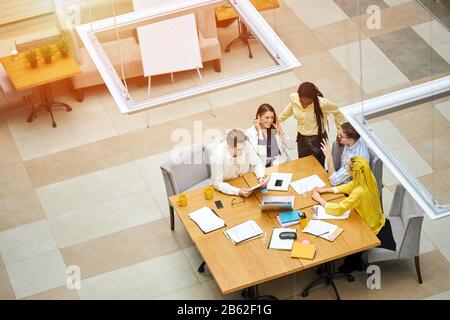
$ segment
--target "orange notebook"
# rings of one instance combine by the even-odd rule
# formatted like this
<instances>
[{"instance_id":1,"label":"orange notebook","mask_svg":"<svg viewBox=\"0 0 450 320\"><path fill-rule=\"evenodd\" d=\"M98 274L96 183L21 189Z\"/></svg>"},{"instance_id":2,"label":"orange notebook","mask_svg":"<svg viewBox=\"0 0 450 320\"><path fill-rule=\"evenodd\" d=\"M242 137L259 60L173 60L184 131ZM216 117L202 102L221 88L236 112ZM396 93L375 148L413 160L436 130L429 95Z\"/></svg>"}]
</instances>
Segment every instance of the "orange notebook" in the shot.
<instances>
[{"instance_id":1,"label":"orange notebook","mask_svg":"<svg viewBox=\"0 0 450 320\"><path fill-rule=\"evenodd\" d=\"M310 260L314 259L314 258L316 251L316 246L313 244L306 244L298 242L294 242L293 247L291 253L291 258L309 259Z\"/></svg>"}]
</instances>

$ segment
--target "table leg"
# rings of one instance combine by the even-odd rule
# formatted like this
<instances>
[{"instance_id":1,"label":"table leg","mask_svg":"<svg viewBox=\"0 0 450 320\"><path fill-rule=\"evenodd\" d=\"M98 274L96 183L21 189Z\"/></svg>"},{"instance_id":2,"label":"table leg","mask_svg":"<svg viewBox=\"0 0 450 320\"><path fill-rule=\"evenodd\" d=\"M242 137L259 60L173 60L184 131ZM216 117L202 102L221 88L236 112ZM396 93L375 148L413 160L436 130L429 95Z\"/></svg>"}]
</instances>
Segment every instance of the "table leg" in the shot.
<instances>
[{"instance_id":1,"label":"table leg","mask_svg":"<svg viewBox=\"0 0 450 320\"><path fill-rule=\"evenodd\" d=\"M54 101L51 84L46 84L39 87L39 92L41 104L36 109L44 108L50 113L52 121L52 126L57 127L52 110L53 107L62 107L66 108L67 113L73 110L68 104L61 102ZM33 106L33 109L27 119L28 122L31 122L37 117L36 110Z\"/></svg>"},{"instance_id":2,"label":"table leg","mask_svg":"<svg viewBox=\"0 0 450 320\"><path fill-rule=\"evenodd\" d=\"M238 19L238 28L239 36L228 44L225 49L225 52L229 52L231 47L232 46L242 41L243 42L247 45L249 52L249 58L253 58L253 56L250 45L249 40L254 38L254 37L250 32L247 26L243 23L241 19Z\"/></svg>"}]
</instances>

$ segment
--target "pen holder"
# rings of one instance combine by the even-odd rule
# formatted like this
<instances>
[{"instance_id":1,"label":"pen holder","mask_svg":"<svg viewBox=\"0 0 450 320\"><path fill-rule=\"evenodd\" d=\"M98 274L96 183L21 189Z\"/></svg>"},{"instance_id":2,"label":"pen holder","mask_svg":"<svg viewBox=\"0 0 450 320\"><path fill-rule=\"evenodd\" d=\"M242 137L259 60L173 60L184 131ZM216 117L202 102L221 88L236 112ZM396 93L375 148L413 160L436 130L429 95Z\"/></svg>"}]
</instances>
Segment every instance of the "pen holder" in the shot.
<instances>
[{"instance_id":1,"label":"pen holder","mask_svg":"<svg viewBox=\"0 0 450 320\"><path fill-rule=\"evenodd\" d=\"M182 194L178 196L178 204L180 207L184 207L187 206L187 198L185 194Z\"/></svg>"},{"instance_id":2,"label":"pen holder","mask_svg":"<svg viewBox=\"0 0 450 320\"><path fill-rule=\"evenodd\" d=\"M214 195L214 191L212 187L210 186L209 186L204 189L204 196L206 200L210 200L213 199Z\"/></svg>"}]
</instances>

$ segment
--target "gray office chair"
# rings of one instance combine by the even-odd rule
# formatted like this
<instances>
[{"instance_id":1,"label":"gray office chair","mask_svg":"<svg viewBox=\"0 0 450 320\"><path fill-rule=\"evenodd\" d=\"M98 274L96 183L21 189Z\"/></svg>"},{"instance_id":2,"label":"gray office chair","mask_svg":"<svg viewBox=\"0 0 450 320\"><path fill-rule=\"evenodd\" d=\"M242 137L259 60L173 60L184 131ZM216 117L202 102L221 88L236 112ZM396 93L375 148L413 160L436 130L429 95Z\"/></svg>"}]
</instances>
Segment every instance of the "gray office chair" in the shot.
<instances>
[{"instance_id":1,"label":"gray office chair","mask_svg":"<svg viewBox=\"0 0 450 320\"><path fill-rule=\"evenodd\" d=\"M209 163L209 155L205 155L206 147L201 144L197 144L175 151L179 154L176 155L177 158L175 162L171 160L167 161L160 166L164 181L167 195L168 198L172 196L189 190L203 187L211 184L210 175L211 177L211 171ZM171 231L174 230L174 210L169 201Z\"/></svg>"},{"instance_id":2,"label":"gray office chair","mask_svg":"<svg viewBox=\"0 0 450 320\"><path fill-rule=\"evenodd\" d=\"M420 269L419 254L421 230L423 219L423 211L417 203L405 189L402 185L397 185L389 215L389 220L391 224L393 234L397 247L396 251L389 250L381 248L374 248L367 251L364 255L365 259L369 264L377 262L410 258L414 257L416 271L419 283L423 283Z\"/></svg>"},{"instance_id":3,"label":"gray office chair","mask_svg":"<svg viewBox=\"0 0 450 320\"><path fill-rule=\"evenodd\" d=\"M382 182L383 174L383 164L380 158L369 148L368 150L370 159L369 160L369 164L374 175L376 179L380 198L380 202L382 205L382 190L383 186ZM332 153L333 161L335 168L340 168L342 164L341 163L341 156L345 146L341 146L335 141L332 147Z\"/></svg>"}]
</instances>

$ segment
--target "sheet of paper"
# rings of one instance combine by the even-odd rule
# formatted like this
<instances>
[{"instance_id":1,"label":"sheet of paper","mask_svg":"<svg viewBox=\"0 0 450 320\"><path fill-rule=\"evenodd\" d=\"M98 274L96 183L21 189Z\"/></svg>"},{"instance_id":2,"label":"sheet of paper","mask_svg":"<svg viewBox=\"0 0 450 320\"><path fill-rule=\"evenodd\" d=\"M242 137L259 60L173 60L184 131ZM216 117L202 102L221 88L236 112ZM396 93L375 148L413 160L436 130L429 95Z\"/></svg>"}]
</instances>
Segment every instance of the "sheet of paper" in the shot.
<instances>
[{"instance_id":1,"label":"sheet of paper","mask_svg":"<svg viewBox=\"0 0 450 320\"><path fill-rule=\"evenodd\" d=\"M338 226L319 220L310 220L308 224L303 230L303 232L309 233L314 235L317 236L326 237L326 238L331 235L336 231L337 227Z\"/></svg>"},{"instance_id":2,"label":"sheet of paper","mask_svg":"<svg viewBox=\"0 0 450 320\"><path fill-rule=\"evenodd\" d=\"M205 207L197 210L189 214L189 216L200 228L200 229L206 233L221 228L225 226L225 222L219 217L209 208Z\"/></svg>"},{"instance_id":3,"label":"sheet of paper","mask_svg":"<svg viewBox=\"0 0 450 320\"><path fill-rule=\"evenodd\" d=\"M241 224L229 229L223 232L227 235L228 239L229 237L232 241L232 242L236 244L244 241L248 239L251 239L259 236L263 234L263 231L257 224L254 220L250 220Z\"/></svg>"},{"instance_id":4,"label":"sheet of paper","mask_svg":"<svg viewBox=\"0 0 450 320\"><path fill-rule=\"evenodd\" d=\"M343 215L337 216L327 214L325 208L322 206L317 205L313 207L313 213L312 217L313 219L326 220L339 220L348 219L348 218L350 214L351 210L346 211Z\"/></svg>"},{"instance_id":5,"label":"sheet of paper","mask_svg":"<svg viewBox=\"0 0 450 320\"><path fill-rule=\"evenodd\" d=\"M289 185L291 181L293 174L291 173L287 173L273 172L270 177L267 188L268 190L283 191L288 191ZM281 185L277 186L276 184L277 180L281 181L282 183Z\"/></svg>"},{"instance_id":6,"label":"sheet of paper","mask_svg":"<svg viewBox=\"0 0 450 320\"><path fill-rule=\"evenodd\" d=\"M288 228L274 228L273 231L269 246L269 249L287 250L291 250L294 242L294 239L280 239L279 236L281 232L296 232L296 229Z\"/></svg>"},{"instance_id":7,"label":"sheet of paper","mask_svg":"<svg viewBox=\"0 0 450 320\"><path fill-rule=\"evenodd\" d=\"M315 175L313 175L308 177L304 178L291 182L291 185L298 194L302 194L310 191L317 187L324 187L326 183L322 181L319 176Z\"/></svg>"}]
</instances>

